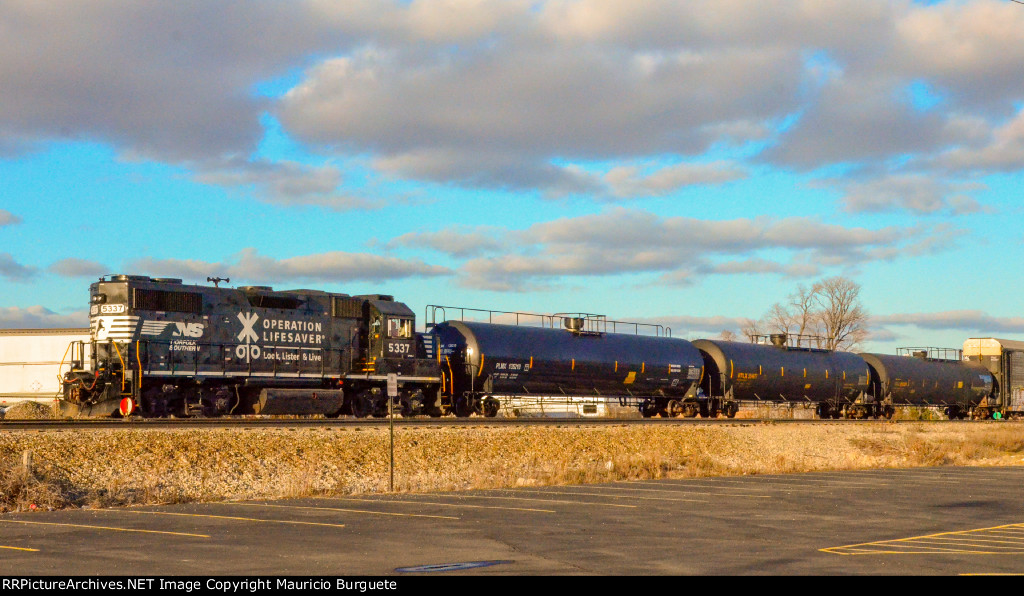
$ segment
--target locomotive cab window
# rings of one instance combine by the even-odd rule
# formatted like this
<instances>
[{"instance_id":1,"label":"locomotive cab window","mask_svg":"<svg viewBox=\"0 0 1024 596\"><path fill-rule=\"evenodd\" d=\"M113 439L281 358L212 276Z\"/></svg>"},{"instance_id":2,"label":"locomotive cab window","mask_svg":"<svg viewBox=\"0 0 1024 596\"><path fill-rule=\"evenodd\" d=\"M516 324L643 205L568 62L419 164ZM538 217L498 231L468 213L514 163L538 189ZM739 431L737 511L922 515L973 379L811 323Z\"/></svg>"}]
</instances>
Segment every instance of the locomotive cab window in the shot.
<instances>
[{"instance_id":1,"label":"locomotive cab window","mask_svg":"<svg viewBox=\"0 0 1024 596\"><path fill-rule=\"evenodd\" d=\"M412 337L412 319L406 319L388 318L388 332L387 336L390 338L407 339Z\"/></svg>"}]
</instances>

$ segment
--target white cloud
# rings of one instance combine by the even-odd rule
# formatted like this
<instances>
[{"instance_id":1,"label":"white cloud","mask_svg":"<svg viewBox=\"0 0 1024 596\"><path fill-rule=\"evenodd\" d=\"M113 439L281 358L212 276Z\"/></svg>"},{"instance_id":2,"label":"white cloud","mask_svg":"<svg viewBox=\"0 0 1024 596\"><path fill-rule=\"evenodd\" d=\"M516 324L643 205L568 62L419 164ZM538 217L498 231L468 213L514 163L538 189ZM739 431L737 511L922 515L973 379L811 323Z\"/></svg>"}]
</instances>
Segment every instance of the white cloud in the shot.
<instances>
[{"instance_id":1,"label":"white cloud","mask_svg":"<svg viewBox=\"0 0 1024 596\"><path fill-rule=\"evenodd\" d=\"M71 313L59 314L40 305L25 307L0 307L0 327L21 329L34 328L83 328L88 327L88 312L84 310Z\"/></svg>"},{"instance_id":2,"label":"white cloud","mask_svg":"<svg viewBox=\"0 0 1024 596\"><path fill-rule=\"evenodd\" d=\"M0 253L0 276L13 281L26 281L38 273L36 268L18 263L12 255L8 253Z\"/></svg>"},{"instance_id":3,"label":"white cloud","mask_svg":"<svg viewBox=\"0 0 1024 596\"><path fill-rule=\"evenodd\" d=\"M20 217L8 211L0 209L0 227L2 227L19 224L22 221Z\"/></svg>"},{"instance_id":4,"label":"white cloud","mask_svg":"<svg viewBox=\"0 0 1024 596\"><path fill-rule=\"evenodd\" d=\"M52 273L67 277L96 277L110 272L110 269L101 263L77 258L65 258L50 265L47 270Z\"/></svg>"},{"instance_id":5,"label":"white cloud","mask_svg":"<svg viewBox=\"0 0 1024 596\"><path fill-rule=\"evenodd\" d=\"M1024 332L1024 317L1005 317L993 316L978 310L955 310L929 313L900 313L888 315L876 315L871 318L872 324L896 326L905 326L910 325L925 329L942 330L963 330L982 335L988 335L999 333L1019 334Z\"/></svg>"},{"instance_id":6,"label":"white cloud","mask_svg":"<svg viewBox=\"0 0 1024 596\"><path fill-rule=\"evenodd\" d=\"M148 275L171 276L200 280L213 275L231 278L235 284L295 281L340 282L345 281L381 281L414 277L429 277L451 275L452 271L443 267L428 264L418 259L402 259L362 253L332 252L279 259L263 256L254 249L247 249L223 262L208 262L195 260L142 258L126 264L124 269Z\"/></svg>"},{"instance_id":7,"label":"white cloud","mask_svg":"<svg viewBox=\"0 0 1024 596\"><path fill-rule=\"evenodd\" d=\"M599 214L560 219L502 233L489 229L450 228L428 236L405 237L402 242L444 239L445 246L478 245L482 237L491 238L486 251L470 256L460 268L459 283L468 287L507 291L523 291L546 288L575 276L587 277L638 274L657 274L660 283L691 284L708 275L763 274L804 277L820 275L826 268L849 269L872 261L897 259L949 249L962 231L947 225L904 227L891 226L878 229L848 228L810 218L758 218L715 221L680 217L661 217L645 211L617 208ZM505 251L494 256L486 252L503 247Z\"/></svg>"},{"instance_id":8,"label":"white cloud","mask_svg":"<svg viewBox=\"0 0 1024 596\"><path fill-rule=\"evenodd\" d=\"M881 212L902 210L922 215L941 213L960 215L988 210L967 193L986 190L986 185L975 182L953 182L925 174L897 174L862 181L834 179L821 182L834 184L845 191L840 201L847 212Z\"/></svg>"},{"instance_id":9,"label":"white cloud","mask_svg":"<svg viewBox=\"0 0 1024 596\"><path fill-rule=\"evenodd\" d=\"M879 164L910 155L912 163L963 170L1014 171L1024 166L1018 121L1005 123L1024 95L1024 13L1017 4L995 0L966 0L925 4L907 1L672 0L429 0L273 1L117 4L86 0L56 9L45 3L15 0L0 5L0 35L13 50L0 56L0 152L8 154L56 139L100 141L112 145L119 154L183 165L206 183L252 188L263 199L286 205L316 205L338 210L372 208L381 203L347 190L337 167L260 161L261 115L268 111L280 118L285 133L330 157L367 159L381 174L474 187L537 190L549 196L586 193L605 200L664 195L690 184L718 184L746 176L747 163L707 164L708 150L756 143L769 148L759 160L803 170L831 164ZM906 88L924 81L943 101L939 109L921 110L907 99ZM263 86L298 72L304 73L285 98L267 96ZM963 198L945 199L950 208L972 208ZM601 175L584 165L606 163ZM671 164L656 172L641 164Z\"/></svg>"}]
</instances>

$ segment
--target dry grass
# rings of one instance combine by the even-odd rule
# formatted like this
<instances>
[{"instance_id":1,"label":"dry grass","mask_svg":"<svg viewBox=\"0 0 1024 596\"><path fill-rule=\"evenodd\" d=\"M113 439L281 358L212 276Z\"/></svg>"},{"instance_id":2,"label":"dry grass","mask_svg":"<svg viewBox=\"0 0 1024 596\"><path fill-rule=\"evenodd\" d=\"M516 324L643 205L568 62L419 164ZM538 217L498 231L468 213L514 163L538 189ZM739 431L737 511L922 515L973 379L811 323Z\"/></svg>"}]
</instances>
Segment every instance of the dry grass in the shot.
<instances>
[{"instance_id":1,"label":"dry grass","mask_svg":"<svg viewBox=\"0 0 1024 596\"><path fill-rule=\"evenodd\" d=\"M817 470L946 465L1024 465L1024 422L985 423L823 424L807 425L765 424L700 427L635 426L585 427L567 422L559 427L497 427L398 430L396 438L396 491L413 492L723 475L785 473ZM388 446L386 429L333 428L313 429L94 430L54 432L11 432L0 435L0 482L0 510L22 510L30 507L103 506L262 498L272 499L322 495L381 493L388 490ZM21 452L32 450L36 466L30 478L20 474Z\"/></svg>"}]
</instances>

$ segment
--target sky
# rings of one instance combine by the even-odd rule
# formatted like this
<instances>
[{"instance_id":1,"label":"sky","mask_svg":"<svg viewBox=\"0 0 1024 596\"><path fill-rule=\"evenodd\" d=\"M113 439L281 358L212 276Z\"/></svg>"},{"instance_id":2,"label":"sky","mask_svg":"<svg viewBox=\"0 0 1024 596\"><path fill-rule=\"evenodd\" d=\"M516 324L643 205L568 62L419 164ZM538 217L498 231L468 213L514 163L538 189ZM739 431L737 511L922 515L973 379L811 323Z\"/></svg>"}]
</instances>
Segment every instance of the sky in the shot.
<instances>
[{"instance_id":1,"label":"sky","mask_svg":"<svg viewBox=\"0 0 1024 596\"><path fill-rule=\"evenodd\" d=\"M633 0L411 0L148 2L6 0L0 8L0 328L87 326L88 285L102 275L118 273L171 277L205 285L207 276L230 277L230 284L392 294L423 317L428 304L533 312L587 312L668 325L677 338L713 337L760 317L800 286L838 275L858 282L871 333L861 348L890 354L902 346L960 347L967 337L1024 338L1024 275L1024 4L1009 0L904 1L856 0Z\"/></svg>"}]
</instances>

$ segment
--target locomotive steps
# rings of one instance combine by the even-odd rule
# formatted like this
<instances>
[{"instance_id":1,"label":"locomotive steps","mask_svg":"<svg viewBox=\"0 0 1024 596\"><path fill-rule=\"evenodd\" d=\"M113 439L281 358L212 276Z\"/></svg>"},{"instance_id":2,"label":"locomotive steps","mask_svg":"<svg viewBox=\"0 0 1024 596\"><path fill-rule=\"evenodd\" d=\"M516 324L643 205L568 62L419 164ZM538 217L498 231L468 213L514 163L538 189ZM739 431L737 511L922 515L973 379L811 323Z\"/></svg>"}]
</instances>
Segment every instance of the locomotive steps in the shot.
<instances>
[{"instance_id":1,"label":"locomotive steps","mask_svg":"<svg viewBox=\"0 0 1024 596\"><path fill-rule=\"evenodd\" d=\"M1024 422L911 422L899 424L722 424L694 427L628 424L588 427L566 421L558 427L493 426L438 428L404 427L395 432L395 490L403 493L667 478L941 465L1024 465ZM388 429L336 426L327 428L157 429L107 429L43 432L14 431L0 434L0 510L72 507L99 507L164 503L365 494L388 492ZM24 453L31 452L32 472L23 469Z\"/></svg>"}]
</instances>

